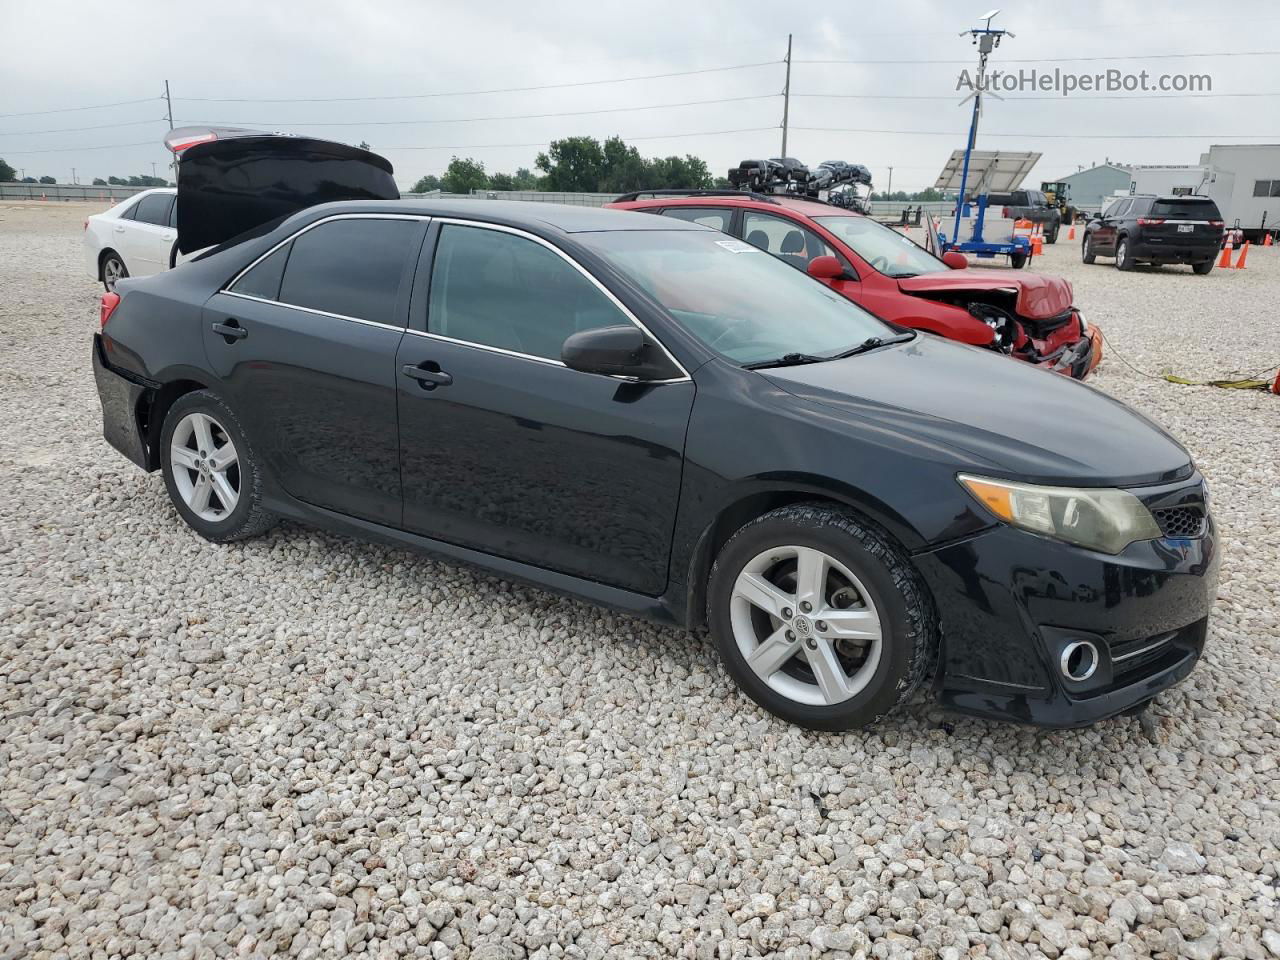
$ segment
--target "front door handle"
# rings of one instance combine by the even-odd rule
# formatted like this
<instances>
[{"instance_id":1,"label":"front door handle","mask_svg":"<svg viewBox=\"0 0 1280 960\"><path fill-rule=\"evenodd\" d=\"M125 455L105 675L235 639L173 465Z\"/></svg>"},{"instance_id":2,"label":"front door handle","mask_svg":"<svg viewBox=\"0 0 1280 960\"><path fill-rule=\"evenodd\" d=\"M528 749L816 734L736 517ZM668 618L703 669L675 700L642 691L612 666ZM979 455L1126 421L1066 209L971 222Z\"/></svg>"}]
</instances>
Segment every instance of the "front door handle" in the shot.
<instances>
[{"instance_id":1,"label":"front door handle","mask_svg":"<svg viewBox=\"0 0 1280 960\"><path fill-rule=\"evenodd\" d=\"M447 386L452 384L453 380L452 376L439 368L439 364L434 361L426 361L419 365L406 364L402 368L402 374L418 381L424 389L431 390L438 386Z\"/></svg>"},{"instance_id":2,"label":"front door handle","mask_svg":"<svg viewBox=\"0 0 1280 960\"><path fill-rule=\"evenodd\" d=\"M237 340L242 340L248 336L248 331L239 325L238 321L233 318L223 322L214 322L211 326L213 331L222 336L229 345Z\"/></svg>"}]
</instances>

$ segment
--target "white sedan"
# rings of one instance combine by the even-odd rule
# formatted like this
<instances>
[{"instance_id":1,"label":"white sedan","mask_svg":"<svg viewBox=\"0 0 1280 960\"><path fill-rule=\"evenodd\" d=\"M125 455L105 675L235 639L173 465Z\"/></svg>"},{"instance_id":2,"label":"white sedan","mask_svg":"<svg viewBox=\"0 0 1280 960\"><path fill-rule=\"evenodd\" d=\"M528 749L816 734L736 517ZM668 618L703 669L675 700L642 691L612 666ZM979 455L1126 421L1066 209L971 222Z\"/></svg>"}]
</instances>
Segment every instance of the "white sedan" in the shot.
<instances>
[{"instance_id":1,"label":"white sedan","mask_svg":"<svg viewBox=\"0 0 1280 960\"><path fill-rule=\"evenodd\" d=\"M176 218L176 188L158 188L141 192L106 211L89 217L85 222L84 244L86 269L90 276L103 283L108 292L113 290L117 281L129 276L146 276L169 269L177 237Z\"/></svg>"}]
</instances>

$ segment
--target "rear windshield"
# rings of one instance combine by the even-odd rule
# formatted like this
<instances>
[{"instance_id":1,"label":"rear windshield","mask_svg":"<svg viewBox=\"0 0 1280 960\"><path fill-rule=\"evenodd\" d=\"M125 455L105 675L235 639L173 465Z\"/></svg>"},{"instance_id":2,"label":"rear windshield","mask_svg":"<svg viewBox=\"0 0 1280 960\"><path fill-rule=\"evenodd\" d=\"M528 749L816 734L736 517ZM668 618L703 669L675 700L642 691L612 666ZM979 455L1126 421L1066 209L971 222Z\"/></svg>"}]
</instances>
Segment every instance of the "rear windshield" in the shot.
<instances>
[{"instance_id":1,"label":"rear windshield","mask_svg":"<svg viewBox=\"0 0 1280 960\"><path fill-rule=\"evenodd\" d=\"M747 243L710 231L671 231L635 230L582 233L575 236L637 283L707 346L737 363L753 363L795 352L823 356L836 355L874 336L885 336L894 332L881 321L806 274Z\"/></svg>"},{"instance_id":2,"label":"rear windshield","mask_svg":"<svg viewBox=\"0 0 1280 960\"><path fill-rule=\"evenodd\" d=\"M1151 216L1168 219L1207 220L1221 220L1221 215L1215 202L1209 199L1188 199L1157 200L1153 202L1150 212Z\"/></svg>"}]
</instances>

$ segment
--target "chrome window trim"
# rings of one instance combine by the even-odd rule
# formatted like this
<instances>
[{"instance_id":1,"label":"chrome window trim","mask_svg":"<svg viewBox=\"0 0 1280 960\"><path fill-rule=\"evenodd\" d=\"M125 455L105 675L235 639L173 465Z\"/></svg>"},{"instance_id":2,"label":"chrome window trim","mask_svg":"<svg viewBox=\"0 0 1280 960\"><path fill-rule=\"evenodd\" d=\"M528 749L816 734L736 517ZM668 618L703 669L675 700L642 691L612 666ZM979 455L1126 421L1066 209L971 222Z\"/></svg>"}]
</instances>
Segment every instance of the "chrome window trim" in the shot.
<instances>
[{"instance_id":1,"label":"chrome window trim","mask_svg":"<svg viewBox=\"0 0 1280 960\"><path fill-rule=\"evenodd\" d=\"M661 380L641 380L637 378L613 375L610 379L657 384L688 382L692 379L688 371L657 336L652 333L639 318L589 271L561 248L537 235L521 229L483 221L449 217L434 217L434 222L496 231L510 234L531 240L550 250L572 266L603 294L620 312L656 344L682 374L678 377ZM471 341L467 341L429 332L424 333L410 329L409 333L430 338L559 366L565 366L561 360L530 355Z\"/></svg>"},{"instance_id":2,"label":"chrome window trim","mask_svg":"<svg viewBox=\"0 0 1280 960\"><path fill-rule=\"evenodd\" d=\"M404 332L405 328L399 325L388 324L292 304L281 301L271 300L228 290L220 290L221 294L246 300L305 312L315 315L358 323L363 325L387 329L399 332Z\"/></svg>"}]
</instances>

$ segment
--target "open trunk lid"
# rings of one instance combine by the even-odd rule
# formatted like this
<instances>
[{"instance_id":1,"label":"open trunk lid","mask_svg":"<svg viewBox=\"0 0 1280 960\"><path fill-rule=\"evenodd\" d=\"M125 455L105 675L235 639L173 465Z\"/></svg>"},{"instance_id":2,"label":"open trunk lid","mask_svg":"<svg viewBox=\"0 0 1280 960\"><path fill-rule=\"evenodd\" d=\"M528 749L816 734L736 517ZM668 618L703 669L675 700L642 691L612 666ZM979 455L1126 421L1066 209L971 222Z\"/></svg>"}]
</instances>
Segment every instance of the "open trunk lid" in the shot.
<instances>
[{"instance_id":1,"label":"open trunk lid","mask_svg":"<svg viewBox=\"0 0 1280 960\"><path fill-rule=\"evenodd\" d=\"M336 142L235 128L188 127L170 131L164 143L178 158L176 219L179 251L188 253L224 242L247 231L310 206L334 201L400 199L390 162L376 153Z\"/></svg>"}]
</instances>

